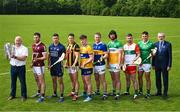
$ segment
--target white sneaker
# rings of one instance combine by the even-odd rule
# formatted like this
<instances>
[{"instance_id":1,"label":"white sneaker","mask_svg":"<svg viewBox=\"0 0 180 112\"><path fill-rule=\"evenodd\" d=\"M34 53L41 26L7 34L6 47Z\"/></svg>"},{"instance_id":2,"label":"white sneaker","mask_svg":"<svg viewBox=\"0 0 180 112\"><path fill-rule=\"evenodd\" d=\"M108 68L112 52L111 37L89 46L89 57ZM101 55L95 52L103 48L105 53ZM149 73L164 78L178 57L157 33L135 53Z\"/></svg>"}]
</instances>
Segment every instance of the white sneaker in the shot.
<instances>
[{"instance_id":1,"label":"white sneaker","mask_svg":"<svg viewBox=\"0 0 180 112\"><path fill-rule=\"evenodd\" d=\"M41 96L41 97L35 102L40 103L44 102L45 98Z\"/></svg>"},{"instance_id":2,"label":"white sneaker","mask_svg":"<svg viewBox=\"0 0 180 112\"><path fill-rule=\"evenodd\" d=\"M37 93L31 96L31 98L41 97L40 96L42 95L39 93Z\"/></svg>"},{"instance_id":3,"label":"white sneaker","mask_svg":"<svg viewBox=\"0 0 180 112\"><path fill-rule=\"evenodd\" d=\"M92 100L92 98L91 97L87 97L83 102L88 102Z\"/></svg>"},{"instance_id":4,"label":"white sneaker","mask_svg":"<svg viewBox=\"0 0 180 112\"><path fill-rule=\"evenodd\" d=\"M132 98L137 99L137 96L139 95L135 94L134 93L134 97Z\"/></svg>"}]
</instances>

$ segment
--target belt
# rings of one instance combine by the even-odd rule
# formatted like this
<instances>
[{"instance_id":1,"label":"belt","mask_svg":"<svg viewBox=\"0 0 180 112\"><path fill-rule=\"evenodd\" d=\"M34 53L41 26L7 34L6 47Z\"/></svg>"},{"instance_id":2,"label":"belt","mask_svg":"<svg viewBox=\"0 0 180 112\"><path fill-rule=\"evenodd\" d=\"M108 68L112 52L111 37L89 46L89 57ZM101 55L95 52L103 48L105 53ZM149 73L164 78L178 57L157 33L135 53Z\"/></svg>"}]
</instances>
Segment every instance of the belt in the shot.
<instances>
[{"instance_id":1,"label":"belt","mask_svg":"<svg viewBox=\"0 0 180 112\"><path fill-rule=\"evenodd\" d=\"M18 67L16 68L20 67L24 67L25 65L20 66L12 65L10 66L14 67Z\"/></svg>"}]
</instances>

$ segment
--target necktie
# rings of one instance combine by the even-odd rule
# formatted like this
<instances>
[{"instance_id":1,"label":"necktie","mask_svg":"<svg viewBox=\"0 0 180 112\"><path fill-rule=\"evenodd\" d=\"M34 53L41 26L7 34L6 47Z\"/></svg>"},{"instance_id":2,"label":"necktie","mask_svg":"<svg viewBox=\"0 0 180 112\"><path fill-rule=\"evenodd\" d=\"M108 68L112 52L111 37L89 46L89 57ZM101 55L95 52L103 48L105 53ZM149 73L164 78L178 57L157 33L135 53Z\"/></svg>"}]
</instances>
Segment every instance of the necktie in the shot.
<instances>
[{"instance_id":1,"label":"necktie","mask_svg":"<svg viewBox=\"0 0 180 112\"><path fill-rule=\"evenodd\" d=\"M159 44L159 50L161 53L162 50L163 42L162 40Z\"/></svg>"}]
</instances>

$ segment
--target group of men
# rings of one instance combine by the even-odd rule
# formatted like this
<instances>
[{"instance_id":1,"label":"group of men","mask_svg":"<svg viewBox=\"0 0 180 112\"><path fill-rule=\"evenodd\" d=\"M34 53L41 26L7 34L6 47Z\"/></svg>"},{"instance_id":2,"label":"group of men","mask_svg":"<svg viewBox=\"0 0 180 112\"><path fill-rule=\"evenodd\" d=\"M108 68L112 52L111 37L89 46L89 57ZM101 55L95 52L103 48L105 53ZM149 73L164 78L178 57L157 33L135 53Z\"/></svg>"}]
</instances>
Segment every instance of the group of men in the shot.
<instances>
[{"instance_id":1,"label":"group of men","mask_svg":"<svg viewBox=\"0 0 180 112\"><path fill-rule=\"evenodd\" d=\"M130 85L132 81L134 90L134 94L133 98L136 99L139 95L143 95L143 74L145 74L146 84L146 91L145 98L150 98L151 94L150 92L151 88L151 79L150 77L151 67L155 68L157 93L154 95L158 96L162 96L161 75L162 73L163 79L164 89L163 93L163 97L167 97L168 87L168 71L170 70L172 62L172 52L171 43L165 41L165 33L158 33L158 42L152 43L149 39L149 35L147 31L142 32L142 39L140 42L136 43L133 42L133 37L130 33L126 35L126 44L123 45L117 38L117 34L115 30L111 30L108 35L110 41L107 45L101 41L101 35L99 32L94 34L94 43L92 47L88 43L86 34L80 36L81 47L75 41L75 37L73 33L68 34L68 44L66 48L59 40L59 36L57 33L53 34L52 39L53 43L49 46L47 51L45 44L41 43L41 36L39 32L34 33L34 43L32 46L32 68L34 73L34 77L37 84L37 93L31 97L38 97L37 102L44 102L45 98L45 92L46 88L44 76L45 66L44 62L47 58L48 62L48 68L52 77L53 87L53 94L48 98L58 97L57 92L58 85L60 89L60 96L58 102L64 102L64 81L63 83L64 68L66 68L68 73L70 77L71 82L72 90L68 96L71 96L73 101L78 100L79 96L79 87L78 72L80 68L81 74L84 88L82 96L84 97L84 102L88 102L92 100L92 94L100 95L100 85L102 85L103 92L102 96L102 100L106 100L109 96L113 96L115 100L120 100L121 91L120 70L124 71L126 78L126 90L124 95L130 95ZM25 101L27 98L26 82L25 75L26 71L25 66L26 59L28 55L28 49L22 45L22 39L19 35L15 39L15 54L11 56L10 62L11 66L11 92L10 96L8 100L14 99L16 95L16 83L17 77L19 77L21 85L22 100ZM112 93L107 93L107 84L105 75L106 71L106 68L108 68L111 76L112 82ZM91 75L94 74L96 85L96 89L94 94L92 88ZM59 63L55 64L57 61L64 53L65 55L64 59L65 65L62 60ZM133 63L139 58L143 59L142 60L141 64L137 65ZM157 49L157 52L154 54L152 53L153 49ZM138 80L136 77L137 67L138 65ZM152 65L151 62L151 56L152 58Z\"/></svg>"}]
</instances>

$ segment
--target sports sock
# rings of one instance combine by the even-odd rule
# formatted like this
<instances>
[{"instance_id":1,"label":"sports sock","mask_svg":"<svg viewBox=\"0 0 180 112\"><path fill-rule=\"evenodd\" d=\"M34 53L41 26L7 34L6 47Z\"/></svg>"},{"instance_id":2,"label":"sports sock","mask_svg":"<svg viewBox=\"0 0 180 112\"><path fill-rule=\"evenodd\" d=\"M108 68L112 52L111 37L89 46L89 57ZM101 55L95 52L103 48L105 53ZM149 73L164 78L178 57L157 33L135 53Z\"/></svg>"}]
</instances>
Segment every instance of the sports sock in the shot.
<instances>
[{"instance_id":1,"label":"sports sock","mask_svg":"<svg viewBox=\"0 0 180 112\"><path fill-rule=\"evenodd\" d=\"M143 92L143 90L141 86L139 89L140 92Z\"/></svg>"},{"instance_id":2,"label":"sports sock","mask_svg":"<svg viewBox=\"0 0 180 112\"><path fill-rule=\"evenodd\" d=\"M150 90L148 88L147 90L147 94L150 94Z\"/></svg>"},{"instance_id":3,"label":"sports sock","mask_svg":"<svg viewBox=\"0 0 180 112\"><path fill-rule=\"evenodd\" d=\"M138 90L135 90L135 94L137 95L138 94Z\"/></svg>"},{"instance_id":4,"label":"sports sock","mask_svg":"<svg viewBox=\"0 0 180 112\"><path fill-rule=\"evenodd\" d=\"M55 96L57 93L55 90L54 92Z\"/></svg>"},{"instance_id":5,"label":"sports sock","mask_svg":"<svg viewBox=\"0 0 180 112\"><path fill-rule=\"evenodd\" d=\"M60 97L63 97L63 93L62 94L61 92Z\"/></svg>"},{"instance_id":6,"label":"sports sock","mask_svg":"<svg viewBox=\"0 0 180 112\"><path fill-rule=\"evenodd\" d=\"M129 92L130 87L127 87L126 90L126 92L130 93Z\"/></svg>"}]
</instances>

